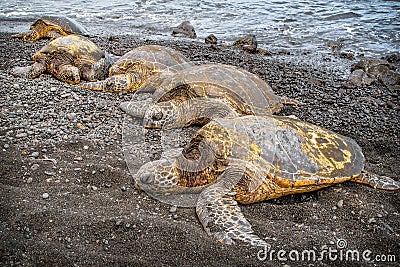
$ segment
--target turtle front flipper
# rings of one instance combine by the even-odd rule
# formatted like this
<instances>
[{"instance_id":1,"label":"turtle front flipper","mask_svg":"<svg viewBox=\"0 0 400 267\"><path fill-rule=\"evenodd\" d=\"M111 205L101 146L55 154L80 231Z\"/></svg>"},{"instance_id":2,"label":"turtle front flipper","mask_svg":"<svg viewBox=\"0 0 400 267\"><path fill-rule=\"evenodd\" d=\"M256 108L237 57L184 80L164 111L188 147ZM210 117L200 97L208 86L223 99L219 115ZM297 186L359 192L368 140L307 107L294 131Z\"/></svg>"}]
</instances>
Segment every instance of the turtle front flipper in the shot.
<instances>
[{"instance_id":1,"label":"turtle front flipper","mask_svg":"<svg viewBox=\"0 0 400 267\"><path fill-rule=\"evenodd\" d=\"M400 182L396 181L389 177L384 176L380 176L376 174L365 172L363 172L359 175L352 179L352 181L363 184L366 184L371 186L374 188L386 190L396 190L400 189Z\"/></svg>"},{"instance_id":2,"label":"turtle front flipper","mask_svg":"<svg viewBox=\"0 0 400 267\"><path fill-rule=\"evenodd\" d=\"M234 199L235 193L223 186L217 183L207 188L200 195L197 204L196 209L199 219L203 226L206 232L218 241L227 244L234 244L236 239L250 244L253 246L261 246L269 249L270 245L265 241L253 233L251 226L242 213L237 203Z\"/></svg>"},{"instance_id":3,"label":"turtle front flipper","mask_svg":"<svg viewBox=\"0 0 400 267\"><path fill-rule=\"evenodd\" d=\"M17 38L21 39L25 42L32 42L36 41L42 37L37 31L32 30L30 31L18 34L12 35L10 36L13 38Z\"/></svg>"},{"instance_id":4,"label":"turtle front flipper","mask_svg":"<svg viewBox=\"0 0 400 267\"><path fill-rule=\"evenodd\" d=\"M123 75L115 75L101 81L84 83L80 85L81 88L98 91L103 91L116 93L123 92L127 92L131 91L130 88L130 82L127 76L122 74Z\"/></svg>"},{"instance_id":5,"label":"turtle front flipper","mask_svg":"<svg viewBox=\"0 0 400 267\"><path fill-rule=\"evenodd\" d=\"M147 108L149 108L152 101L152 99L145 99L147 100L137 101L130 101L122 102L120 105L120 109L124 111L127 114L133 117L143 118L145 116Z\"/></svg>"},{"instance_id":6,"label":"turtle front flipper","mask_svg":"<svg viewBox=\"0 0 400 267\"><path fill-rule=\"evenodd\" d=\"M46 71L46 67L45 63L35 62L33 65L24 67L15 67L11 70L11 74L12 74L17 77L33 79L39 76Z\"/></svg>"},{"instance_id":7,"label":"turtle front flipper","mask_svg":"<svg viewBox=\"0 0 400 267\"><path fill-rule=\"evenodd\" d=\"M294 105L298 106L303 104L302 102L292 99L291 99L287 97L280 97L281 101L282 104L285 105Z\"/></svg>"}]
</instances>

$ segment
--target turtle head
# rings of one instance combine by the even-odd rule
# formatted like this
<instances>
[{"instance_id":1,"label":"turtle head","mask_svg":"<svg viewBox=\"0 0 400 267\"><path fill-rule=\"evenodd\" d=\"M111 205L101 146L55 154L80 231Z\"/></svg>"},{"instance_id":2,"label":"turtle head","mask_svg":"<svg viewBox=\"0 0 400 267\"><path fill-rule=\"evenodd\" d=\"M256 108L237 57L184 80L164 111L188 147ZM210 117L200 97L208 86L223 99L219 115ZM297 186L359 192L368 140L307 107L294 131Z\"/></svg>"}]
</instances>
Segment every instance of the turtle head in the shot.
<instances>
[{"instance_id":1,"label":"turtle head","mask_svg":"<svg viewBox=\"0 0 400 267\"><path fill-rule=\"evenodd\" d=\"M80 82L80 77L79 70L77 67L70 65L64 65L59 68L59 77L58 77L60 80L70 84L76 84Z\"/></svg>"},{"instance_id":2,"label":"turtle head","mask_svg":"<svg viewBox=\"0 0 400 267\"><path fill-rule=\"evenodd\" d=\"M160 160L149 162L143 165L139 170L135 176L134 179L136 186L143 190L147 193L153 196L158 195L170 194L174 192L174 188L178 187L178 177L175 166L175 158L161 158Z\"/></svg>"},{"instance_id":3,"label":"turtle head","mask_svg":"<svg viewBox=\"0 0 400 267\"><path fill-rule=\"evenodd\" d=\"M201 193L205 186L192 187L185 185L185 181L181 181L181 179L185 180L178 168L177 158L181 153L182 149L172 149L164 152L160 160L149 162L142 166L134 177L135 187L144 191L149 195L158 200L168 204L184 207L195 207L200 193Z\"/></svg>"},{"instance_id":4,"label":"turtle head","mask_svg":"<svg viewBox=\"0 0 400 267\"><path fill-rule=\"evenodd\" d=\"M176 108L174 104L169 101L165 101L167 102L162 102L150 105L146 110L144 117L144 127L154 129L159 129L167 127L171 127L176 120Z\"/></svg>"}]
</instances>

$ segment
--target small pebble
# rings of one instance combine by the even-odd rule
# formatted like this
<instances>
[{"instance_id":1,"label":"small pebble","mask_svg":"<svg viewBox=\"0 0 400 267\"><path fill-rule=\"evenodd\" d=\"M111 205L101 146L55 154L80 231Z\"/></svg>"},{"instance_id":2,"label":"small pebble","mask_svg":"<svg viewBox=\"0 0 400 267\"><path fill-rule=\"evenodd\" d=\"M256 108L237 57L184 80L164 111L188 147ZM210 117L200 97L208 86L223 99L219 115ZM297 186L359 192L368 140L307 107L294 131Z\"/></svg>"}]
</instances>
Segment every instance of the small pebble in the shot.
<instances>
[{"instance_id":1,"label":"small pebble","mask_svg":"<svg viewBox=\"0 0 400 267\"><path fill-rule=\"evenodd\" d=\"M74 168L74 171L81 171L83 169L79 167L76 168Z\"/></svg>"},{"instance_id":2,"label":"small pebble","mask_svg":"<svg viewBox=\"0 0 400 267\"><path fill-rule=\"evenodd\" d=\"M382 215L383 214L377 213L377 217L380 218L382 218L384 216Z\"/></svg>"},{"instance_id":3,"label":"small pebble","mask_svg":"<svg viewBox=\"0 0 400 267\"><path fill-rule=\"evenodd\" d=\"M11 146L8 144L4 144L3 148L4 146L4 149L7 149Z\"/></svg>"},{"instance_id":4,"label":"small pebble","mask_svg":"<svg viewBox=\"0 0 400 267\"><path fill-rule=\"evenodd\" d=\"M339 200L337 204L338 209L339 208L343 207L344 200L343 202L343 200Z\"/></svg>"},{"instance_id":5,"label":"small pebble","mask_svg":"<svg viewBox=\"0 0 400 267\"><path fill-rule=\"evenodd\" d=\"M37 158L39 156L39 152L35 152L37 151L34 152L30 155L35 158Z\"/></svg>"},{"instance_id":6,"label":"small pebble","mask_svg":"<svg viewBox=\"0 0 400 267\"><path fill-rule=\"evenodd\" d=\"M49 194L47 193L43 193L42 198L44 199L48 199L49 198Z\"/></svg>"},{"instance_id":7,"label":"small pebble","mask_svg":"<svg viewBox=\"0 0 400 267\"><path fill-rule=\"evenodd\" d=\"M376 223L376 219L374 218L370 218L368 221L369 224L374 223Z\"/></svg>"},{"instance_id":8,"label":"small pebble","mask_svg":"<svg viewBox=\"0 0 400 267\"><path fill-rule=\"evenodd\" d=\"M116 221L115 225L116 223L116 226L118 226L122 225L123 221L121 220L117 220L119 221Z\"/></svg>"},{"instance_id":9,"label":"small pebble","mask_svg":"<svg viewBox=\"0 0 400 267\"><path fill-rule=\"evenodd\" d=\"M39 167L39 165L38 164L34 164L31 166L31 170L34 171L38 169Z\"/></svg>"},{"instance_id":10,"label":"small pebble","mask_svg":"<svg viewBox=\"0 0 400 267\"><path fill-rule=\"evenodd\" d=\"M53 172L49 172L45 171L44 173L49 176L53 176L56 174Z\"/></svg>"},{"instance_id":11,"label":"small pebble","mask_svg":"<svg viewBox=\"0 0 400 267\"><path fill-rule=\"evenodd\" d=\"M32 177L29 177L26 182L29 184L32 183L33 180Z\"/></svg>"},{"instance_id":12,"label":"small pebble","mask_svg":"<svg viewBox=\"0 0 400 267\"><path fill-rule=\"evenodd\" d=\"M15 136L17 138L21 138L29 136L27 135L29 134L23 132L21 133L20 133Z\"/></svg>"},{"instance_id":13,"label":"small pebble","mask_svg":"<svg viewBox=\"0 0 400 267\"><path fill-rule=\"evenodd\" d=\"M86 144L84 147L83 145L83 149L86 150L89 148Z\"/></svg>"},{"instance_id":14,"label":"small pebble","mask_svg":"<svg viewBox=\"0 0 400 267\"><path fill-rule=\"evenodd\" d=\"M124 193L126 190L127 190L125 186L122 186L121 189Z\"/></svg>"},{"instance_id":15,"label":"small pebble","mask_svg":"<svg viewBox=\"0 0 400 267\"><path fill-rule=\"evenodd\" d=\"M175 205L171 207L169 211L171 213L175 213L177 210L177 205L176 207Z\"/></svg>"}]
</instances>

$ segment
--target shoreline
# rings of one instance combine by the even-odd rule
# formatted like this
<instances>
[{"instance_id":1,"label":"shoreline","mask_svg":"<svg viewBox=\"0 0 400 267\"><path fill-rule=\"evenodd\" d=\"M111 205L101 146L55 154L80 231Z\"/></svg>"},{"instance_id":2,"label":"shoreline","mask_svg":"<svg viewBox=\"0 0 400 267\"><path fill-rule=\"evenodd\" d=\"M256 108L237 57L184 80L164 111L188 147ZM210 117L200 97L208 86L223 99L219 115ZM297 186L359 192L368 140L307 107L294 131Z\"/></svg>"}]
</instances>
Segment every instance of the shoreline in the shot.
<instances>
[{"instance_id":1,"label":"shoreline","mask_svg":"<svg viewBox=\"0 0 400 267\"><path fill-rule=\"evenodd\" d=\"M192 208L182 208L172 211L170 206L159 202L134 188L121 149L121 132L124 115L118 106L120 102L130 100L132 95L87 91L76 86L64 84L47 74L33 80L12 77L8 72L11 67L31 64L30 56L46 42L26 43L9 38L10 34L0 32L0 100L2 107L0 122L0 141L2 222L0 232L1 265L74 265L83 266L105 264L157 266L163 265L222 266L237 264L246 265L277 266L283 263L277 260L261 262L257 258L258 249L239 245L227 246L215 242L204 232ZM366 170L400 180L400 167L398 163L400 152L399 115L399 92L376 84L357 86L349 85L346 74L352 62L334 58L315 67L314 61L306 62L295 54L269 57L251 54L232 47L214 47L195 41L183 41L179 38L167 41L116 35L111 41L108 37L91 37L94 42L111 53L121 55L134 47L145 44L162 44L179 50L191 60L199 62L216 62L236 65L258 75L269 83L276 93L302 102L300 106L287 106L278 115L291 115L355 139L362 148L366 159ZM286 197L276 200L241 206L246 217L251 222L256 233L270 243L275 251L286 250L320 249L324 245L334 248L338 239L347 240L348 248L362 251L369 248L374 254L395 254L397 261L400 257L397 247L400 241L400 192L379 191L359 184L344 183L311 193ZM328 266L333 263L325 259L320 266ZM344 61L350 65L334 67ZM335 261L334 265L347 264Z\"/></svg>"}]
</instances>

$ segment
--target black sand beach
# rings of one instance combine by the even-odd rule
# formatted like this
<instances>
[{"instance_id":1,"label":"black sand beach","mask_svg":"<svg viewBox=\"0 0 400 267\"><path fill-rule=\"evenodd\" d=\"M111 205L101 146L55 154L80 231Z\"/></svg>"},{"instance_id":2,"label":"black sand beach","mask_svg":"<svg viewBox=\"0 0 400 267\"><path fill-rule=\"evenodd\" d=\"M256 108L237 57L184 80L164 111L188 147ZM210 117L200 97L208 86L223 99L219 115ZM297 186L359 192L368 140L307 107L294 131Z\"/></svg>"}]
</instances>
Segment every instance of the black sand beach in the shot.
<instances>
[{"instance_id":1,"label":"black sand beach","mask_svg":"<svg viewBox=\"0 0 400 267\"><path fill-rule=\"evenodd\" d=\"M0 101L1 105L0 128L0 218L0 265L5 266L109 266L113 265L174 266L299 266L398 266L400 259L400 192L388 192L353 183L340 184L319 191L240 207L257 234L271 244L273 250L292 251L314 250L318 253L329 248L336 249L339 238L347 242L347 249L360 251L360 262L354 262L343 258L303 261L279 261L275 254L273 260L260 261L257 257L258 249L239 244L228 246L217 243L206 234L196 216L194 208L179 208L175 211L171 206L159 202L134 188L121 149L121 131L124 115L119 108L120 102L130 100L132 95L87 91L76 86L64 84L47 74L33 80L15 78L8 73L14 65L23 66L32 63L30 57L46 42L28 43L11 39L9 33L0 33ZM321 62L311 54L296 56L285 55L271 57L249 54L238 49L211 46L197 42L175 41L155 41L117 35L113 39L102 37L92 38L98 45L116 55L121 55L139 45L156 43L169 46L180 51L193 61L223 63L237 65L258 75L269 83L277 94L295 99L304 103L299 106L286 106L279 115L291 115L355 139L362 148L366 158L366 170L400 180L399 92L376 83L366 86L352 86L347 79L352 61L337 58L333 54L321 57ZM361 253L370 249L372 260L377 255L394 255L396 262L368 263L362 260ZM343 64L342 68L328 68Z\"/></svg>"}]
</instances>

